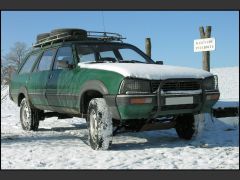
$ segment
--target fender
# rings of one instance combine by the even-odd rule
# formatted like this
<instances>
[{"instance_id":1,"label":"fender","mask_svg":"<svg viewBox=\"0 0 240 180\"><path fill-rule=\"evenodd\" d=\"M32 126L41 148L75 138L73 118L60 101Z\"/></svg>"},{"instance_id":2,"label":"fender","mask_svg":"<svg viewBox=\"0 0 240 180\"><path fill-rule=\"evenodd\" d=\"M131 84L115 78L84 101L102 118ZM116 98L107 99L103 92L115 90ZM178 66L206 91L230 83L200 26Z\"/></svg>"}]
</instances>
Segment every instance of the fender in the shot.
<instances>
[{"instance_id":1,"label":"fender","mask_svg":"<svg viewBox=\"0 0 240 180\"><path fill-rule=\"evenodd\" d=\"M81 107L79 106L81 106L80 102L81 104L82 95L86 92L90 90L98 91L99 92L103 95L109 94L108 93L108 89L106 87L101 81L97 80L92 80L85 82L82 86L81 91L80 89L79 96L78 107L80 107L79 111L80 110L81 112Z\"/></svg>"},{"instance_id":2,"label":"fender","mask_svg":"<svg viewBox=\"0 0 240 180\"><path fill-rule=\"evenodd\" d=\"M23 86L19 89L18 96L17 95L18 99L20 94L24 94L25 97L29 103L31 107L34 107L32 104L30 99L28 95L28 91L26 87L24 86ZM18 106L20 106L20 103L22 102L18 102Z\"/></svg>"}]
</instances>

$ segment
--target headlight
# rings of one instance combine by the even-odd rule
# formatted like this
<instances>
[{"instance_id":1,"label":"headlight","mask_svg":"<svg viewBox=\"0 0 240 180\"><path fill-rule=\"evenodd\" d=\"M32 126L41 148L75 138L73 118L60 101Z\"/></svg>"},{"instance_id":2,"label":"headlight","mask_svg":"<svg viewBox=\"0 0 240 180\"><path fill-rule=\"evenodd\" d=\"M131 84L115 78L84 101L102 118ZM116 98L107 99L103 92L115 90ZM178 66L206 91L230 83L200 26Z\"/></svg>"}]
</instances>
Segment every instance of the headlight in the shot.
<instances>
[{"instance_id":1,"label":"headlight","mask_svg":"<svg viewBox=\"0 0 240 180\"><path fill-rule=\"evenodd\" d=\"M150 81L145 80L133 79L124 79L122 83L120 89L120 94L146 94L150 93Z\"/></svg>"},{"instance_id":2,"label":"headlight","mask_svg":"<svg viewBox=\"0 0 240 180\"><path fill-rule=\"evenodd\" d=\"M204 84L202 85L204 85L204 89L207 90L217 90L218 88L218 79L216 75L209 77L204 80Z\"/></svg>"}]
</instances>

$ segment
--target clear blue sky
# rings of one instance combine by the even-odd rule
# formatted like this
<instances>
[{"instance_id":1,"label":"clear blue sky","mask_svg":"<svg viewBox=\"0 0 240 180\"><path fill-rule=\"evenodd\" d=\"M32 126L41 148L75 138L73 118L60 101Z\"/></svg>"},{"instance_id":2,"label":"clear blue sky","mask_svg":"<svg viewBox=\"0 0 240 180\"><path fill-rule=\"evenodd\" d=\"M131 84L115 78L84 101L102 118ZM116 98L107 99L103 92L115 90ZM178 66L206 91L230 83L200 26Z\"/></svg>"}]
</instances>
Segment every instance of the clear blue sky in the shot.
<instances>
[{"instance_id":1,"label":"clear blue sky","mask_svg":"<svg viewBox=\"0 0 240 180\"><path fill-rule=\"evenodd\" d=\"M211 67L220 67L239 66L239 13L236 11L103 11L106 32L117 32L128 38L124 41L138 46L141 50L145 51L145 37L150 37L152 41L152 58L155 60L163 60L165 64L173 65L186 66L198 68L202 68L202 53L193 53L193 40L199 38L199 26L203 26L212 25L212 35L216 40L216 50L211 52ZM2 11L1 16L1 49L3 54L6 54L11 46L17 41L24 42L31 46L35 41L37 34L51 31L56 28L82 28L87 30L100 31L104 30L103 26L102 11Z\"/></svg>"}]
</instances>

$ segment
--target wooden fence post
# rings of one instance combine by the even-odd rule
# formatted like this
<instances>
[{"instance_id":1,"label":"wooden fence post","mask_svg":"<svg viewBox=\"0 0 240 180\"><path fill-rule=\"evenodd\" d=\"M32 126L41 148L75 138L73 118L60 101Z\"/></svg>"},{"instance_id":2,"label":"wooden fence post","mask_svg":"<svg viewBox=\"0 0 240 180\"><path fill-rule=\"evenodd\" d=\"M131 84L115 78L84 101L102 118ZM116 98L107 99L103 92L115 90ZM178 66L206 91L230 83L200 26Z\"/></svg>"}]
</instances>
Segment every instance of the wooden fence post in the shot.
<instances>
[{"instance_id":1,"label":"wooden fence post","mask_svg":"<svg viewBox=\"0 0 240 180\"><path fill-rule=\"evenodd\" d=\"M145 45L146 53L150 58L151 56L151 39L150 38L146 38L145 41Z\"/></svg>"}]
</instances>

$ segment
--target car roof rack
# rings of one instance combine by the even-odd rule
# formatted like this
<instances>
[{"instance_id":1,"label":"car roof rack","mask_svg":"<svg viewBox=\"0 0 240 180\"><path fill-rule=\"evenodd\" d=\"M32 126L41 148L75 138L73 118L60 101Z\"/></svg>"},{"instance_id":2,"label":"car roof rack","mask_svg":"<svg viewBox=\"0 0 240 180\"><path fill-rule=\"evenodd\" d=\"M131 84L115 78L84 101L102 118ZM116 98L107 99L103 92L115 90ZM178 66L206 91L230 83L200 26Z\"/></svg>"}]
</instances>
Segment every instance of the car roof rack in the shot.
<instances>
[{"instance_id":1,"label":"car roof rack","mask_svg":"<svg viewBox=\"0 0 240 180\"><path fill-rule=\"evenodd\" d=\"M123 42L122 40L127 38L123 38L122 35L118 34L119 33L103 32L91 31L87 31L87 35L85 38L83 37L76 36L72 35L67 32L64 32L48 36L48 37L42 39L33 45L33 47L42 47L47 45L51 45L55 43L56 42L64 42L72 40L79 41L94 41L113 42L111 41L119 42Z\"/></svg>"},{"instance_id":2,"label":"car roof rack","mask_svg":"<svg viewBox=\"0 0 240 180\"><path fill-rule=\"evenodd\" d=\"M71 36L71 35L66 32L62 33L56 34L55 35L51 35L47 37L42 39L38 42L35 44L33 44L33 47L42 47L46 45L50 45L51 43L51 46L54 42L62 40L63 42L72 37Z\"/></svg>"}]
</instances>

